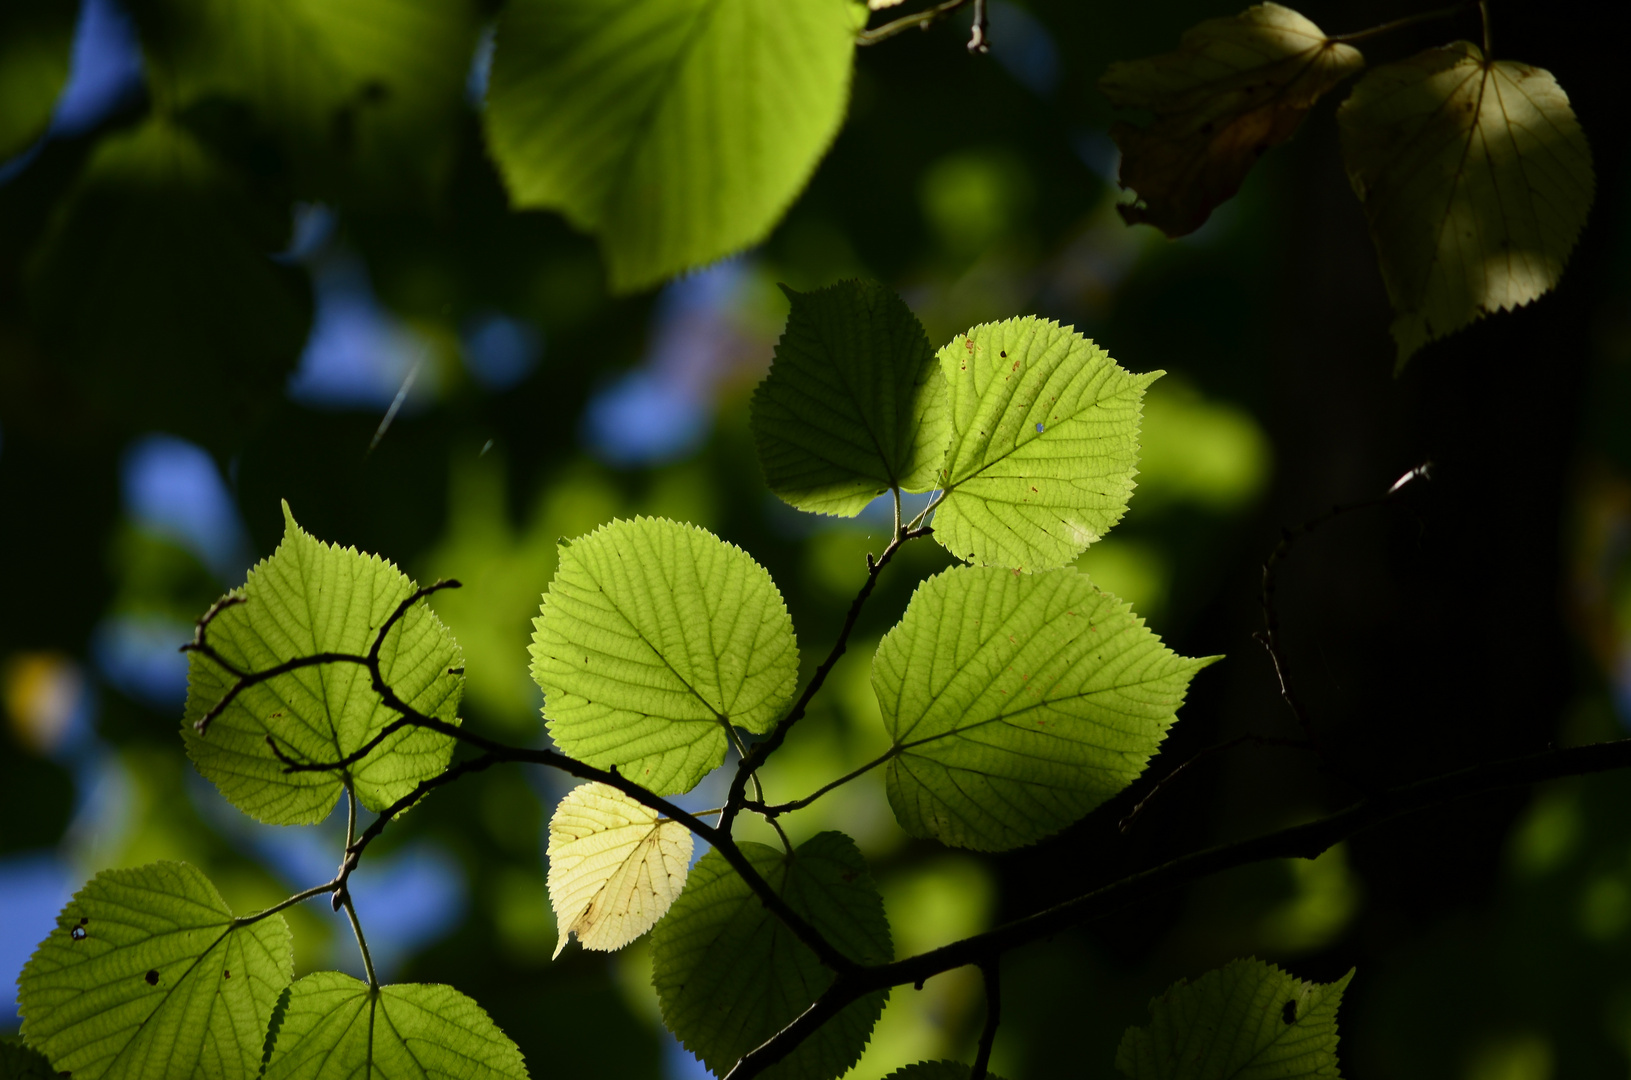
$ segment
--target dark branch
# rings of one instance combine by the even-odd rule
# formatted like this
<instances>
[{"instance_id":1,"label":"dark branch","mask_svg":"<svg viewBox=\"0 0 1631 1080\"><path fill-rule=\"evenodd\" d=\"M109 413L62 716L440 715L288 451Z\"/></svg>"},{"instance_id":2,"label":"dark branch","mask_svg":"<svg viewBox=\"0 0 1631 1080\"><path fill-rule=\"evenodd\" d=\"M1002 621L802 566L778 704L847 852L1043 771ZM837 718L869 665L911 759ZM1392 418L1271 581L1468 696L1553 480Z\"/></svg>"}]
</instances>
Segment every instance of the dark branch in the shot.
<instances>
[{"instance_id":1,"label":"dark branch","mask_svg":"<svg viewBox=\"0 0 1631 1080\"><path fill-rule=\"evenodd\" d=\"M1167 786L1193 765L1202 760L1246 743L1262 746L1277 746L1297 749L1316 750L1314 744L1307 741L1248 734L1244 734L1200 750L1177 766L1155 783L1149 790L1118 823L1119 830L1124 833L1128 831L1139 815L1152 800Z\"/></svg>"}]
</instances>

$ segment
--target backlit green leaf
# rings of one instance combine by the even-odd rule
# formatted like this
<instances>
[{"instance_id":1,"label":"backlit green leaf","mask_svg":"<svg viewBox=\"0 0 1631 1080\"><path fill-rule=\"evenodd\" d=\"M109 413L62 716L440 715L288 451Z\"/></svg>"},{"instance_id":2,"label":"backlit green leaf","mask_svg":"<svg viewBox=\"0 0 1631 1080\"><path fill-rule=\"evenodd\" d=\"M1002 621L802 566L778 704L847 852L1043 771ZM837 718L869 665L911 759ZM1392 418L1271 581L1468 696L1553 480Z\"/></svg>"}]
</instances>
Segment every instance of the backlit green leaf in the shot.
<instances>
[{"instance_id":1,"label":"backlit green leaf","mask_svg":"<svg viewBox=\"0 0 1631 1080\"><path fill-rule=\"evenodd\" d=\"M1146 387L1163 373L1132 375L1121 368L1102 349L1065 326L1033 316L977 326L938 351L949 389L954 434L944 467L946 496L934 518L935 538L960 559L1032 571L1066 565L1121 519L1135 484L1141 402Z\"/></svg>"},{"instance_id":2,"label":"backlit green leaf","mask_svg":"<svg viewBox=\"0 0 1631 1080\"><path fill-rule=\"evenodd\" d=\"M858 514L875 496L894 487L914 493L934 489L950 432L945 383L923 328L909 308L890 290L871 282L846 281L806 294L785 288L793 307L769 374L752 399L752 429L768 485L778 496L799 509L848 517Z\"/></svg>"},{"instance_id":3,"label":"backlit green leaf","mask_svg":"<svg viewBox=\"0 0 1631 1080\"><path fill-rule=\"evenodd\" d=\"M189 653L189 694L182 731L192 760L235 806L265 823L312 824L325 818L349 780L362 804L380 810L446 768L453 747L449 737L419 728L404 727L344 771L287 772L265 741L270 734L284 754L300 762L332 762L360 749L400 715L382 702L364 665L342 662L300 668L246 689L200 734L193 725L228 693L235 677L202 653ZM206 641L241 671L263 671L289 660L325 652L366 655L385 621L416 586L393 565L380 558L318 541L298 526L285 502L286 536L272 557L253 568L238 594L245 602L221 610L208 629ZM386 636L380 655L381 676L401 699L421 713L455 725L463 680L461 654L448 631L425 603L416 603Z\"/></svg>"},{"instance_id":4,"label":"backlit green leaf","mask_svg":"<svg viewBox=\"0 0 1631 1080\"><path fill-rule=\"evenodd\" d=\"M1192 983L1182 980L1151 1002L1151 1025L1127 1030L1117 1054L1116 1068L1134 1080L1338 1080L1336 1012L1353 971L1331 984L1308 983L1257 959L1241 959L1204 975Z\"/></svg>"},{"instance_id":5,"label":"backlit green leaf","mask_svg":"<svg viewBox=\"0 0 1631 1080\"><path fill-rule=\"evenodd\" d=\"M514 0L500 21L485 119L490 147L517 208L558 208L578 227L598 235L615 290L638 289L761 241L801 190L842 123L848 96L854 39L866 10L851 0Z\"/></svg>"},{"instance_id":6,"label":"backlit green leaf","mask_svg":"<svg viewBox=\"0 0 1631 1080\"><path fill-rule=\"evenodd\" d=\"M457 123L466 115L465 88L482 14L475 0L192 0L134 0L134 13L142 28L155 96L177 110L222 99L244 102L292 159L301 193L396 204L433 193L450 170L457 148Z\"/></svg>"},{"instance_id":7,"label":"backlit green leaf","mask_svg":"<svg viewBox=\"0 0 1631 1080\"><path fill-rule=\"evenodd\" d=\"M760 901L718 852L710 850L693 870L684 892L653 934L653 978L667 1026L718 1075L801 1014L832 981L833 975ZM890 962L893 950L881 898L854 841L840 833L826 831L801 844L793 855L755 843L740 844L745 855L788 904L845 954L864 965ZM855 1001L763 1076L783 1080L830 1080L848 1070L859 1058L888 996L885 990Z\"/></svg>"},{"instance_id":8,"label":"backlit green leaf","mask_svg":"<svg viewBox=\"0 0 1631 1080\"><path fill-rule=\"evenodd\" d=\"M1075 568L1029 575L993 568L957 567L919 585L901 622L884 637L874 659L873 684L894 749L886 767L887 797L907 832L969 849L1003 850L1031 843L1073 822L1127 786L1144 768L1164 737L1195 673L1216 658L1189 659L1166 649L1121 600L1097 589Z\"/></svg>"},{"instance_id":9,"label":"backlit green leaf","mask_svg":"<svg viewBox=\"0 0 1631 1080\"><path fill-rule=\"evenodd\" d=\"M68 75L70 51L78 7L72 0L39 0L35 2L0 5L0 162L21 152L44 133Z\"/></svg>"},{"instance_id":10,"label":"backlit green leaf","mask_svg":"<svg viewBox=\"0 0 1631 1080\"><path fill-rule=\"evenodd\" d=\"M388 985L376 988L337 972L320 972L305 976L290 987L284 1013L270 1049L265 1074L266 1080L353 1080L357 1078L421 1078L425 1080L524 1080L529 1075L518 1049L475 1001L449 986L420 984Z\"/></svg>"},{"instance_id":11,"label":"backlit green leaf","mask_svg":"<svg viewBox=\"0 0 1631 1080\"><path fill-rule=\"evenodd\" d=\"M699 528L662 519L638 518L614 522L560 547L558 568L534 625L531 674L544 691L549 732L564 752L601 768L613 767L656 793L685 792L724 760L728 724L756 734L769 731L793 696L799 666L791 619L769 573L740 549Z\"/></svg>"},{"instance_id":12,"label":"backlit green leaf","mask_svg":"<svg viewBox=\"0 0 1631 1080\"><path fill-rule=\"evenodd\" d=\"M1585 221L1595 192L1591 153L1565 94L1550 72L1512 61L1487 62L1476 45L1458 41L1371 71L1337 111L1348 175L1364 207L1396 319L1392 327L1400 365L1425 344L1491 313L1528 304L1555 286Z\"/></svg>"},{"instance_id":13,"label":"backlit green leaf","mask_svg":"<svg viewBox=\"0 0 1631 1080\"><path fill-rule=\"evenodd\" d=\"M25 1039L49 1058L54 1068L81 1080L251 1080L259 1071L265 1034L275 1001L293 975L289 930L280 913L239 925L209 879L188 863L160 862L133 869L103 871L78 892L57 917L57 926L36 951L19 978L19 1007Z\"/></svg>"},{"instance_id":14,"label":"backlit green leaf","mask_svg":"<svg viewBox=\"0 0 1631 1080\"><path fill-rule=\"evenodd\" d=\"M693 844L690 831L678 821L659 821L657 813L608 785L593 783L576 786L558 805L550 823L548 855L549 868L548 887L559 933L556 958L574 932L585 949L616 950L648 931L666 913L686 881Z\"/></svg>"}]
</instances>

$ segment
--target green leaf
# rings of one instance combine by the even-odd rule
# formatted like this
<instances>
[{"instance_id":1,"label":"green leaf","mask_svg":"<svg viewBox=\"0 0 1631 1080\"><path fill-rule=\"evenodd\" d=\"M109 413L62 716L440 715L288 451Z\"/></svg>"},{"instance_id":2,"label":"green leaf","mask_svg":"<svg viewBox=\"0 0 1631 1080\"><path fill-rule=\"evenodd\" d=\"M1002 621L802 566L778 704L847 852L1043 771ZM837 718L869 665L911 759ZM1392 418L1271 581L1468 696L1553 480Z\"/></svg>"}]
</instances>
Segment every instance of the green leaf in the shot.
<instances>
[{"instance_id":1,"label":"green leaf","mask_svg":"<svg viewBox=\"0 0 1631 1080\"><path fill-rule=\"evenodd\" d=\"M561 800L550 822L548 856L549 866L548 887L559 933L555 957L565 948L570 934L575 933L584 949L617 950L646 932L664 916L683 887L689 867L693 843L690 831L678 821L659 821L657 813L614 788L598 783L578 785Z\"/></svg>"},{"instance_id":2,"label":"green leaf","mask_svg":"<svg viewBox=\"0 0 1631 1080\"><path fill-rule=\"evenodd\" d=\"M268 1057L265 1080L350 1080L357 1077L414 1077L429 1080L525 1080L528 1074L519 1050L475 1001L449 986L420 984L388 985L376 988L337 972L318 972L301 978L290 988L286 1009Z\"/></svg>"},{"instance_id":3,"label":"green leaf","mask_svg":"<svg viewBox=\"0 0 1631 1080\"><path fill-rule=\"evenodd\" d=\"M932 1062L928 1061L907 1065L889 1074L883 1080L966 1080L972 1073L971 1067L963 1063L946 1060ZM987 1080L1003 1080L993 1073L987 1072Z\"/></svg>"},{"instance_id":4,"label":"green leaf","mask_svg":"<svg viewBox=\"0 0 1631 1080\"><path fill-rule=\"evenodd\" d=\"M900 823L910 834L978 850L1003 850L1034 842L1075 821L1124 788L1142 772L1173 721L1193 675L1216 658L1183 658L1165 647L1124 602L1097 589L1075 568L1028 575L992 568L957 567L926 580L916 591L901 622L882 639L873 664L873 682L893 748L886 770L887 795Z\"/></svg>"},{"instance_id":5,"label":"green leaf","mask_svg":"<svg viewBox=\"0 0 1631 1080\"><path fill-rule=\"evenodd\" d=\"M531 675L544 691L549 732L564 752L601 768L617 767L622 774L661 794L687 791L725 758L728 724L758 734L771 729L797 688L798 653L790 616L768 572L740 549L699 528L659 518L613 522L560 547L558 568L534 625Z\"/></svg>"},{"instance_id":6,"label":"green leaf","mask_svg":"<svg viewBox=\"0 0 1631 1080\"><path fill-rule=\"evenodd\" d=\"M344 770L288 773L267 744L268 735L288 757L301 762L333 762L361 748L400 716L381 701L363 664L339 662L300 668L247 688L200 734L193 725L224 697L236 679L213 660L196 651L189 654L189 693L182 731L190 758L235 806L259 820L275 824L308 824L323 820L349 781L363 805L378 811L445 770L453 748L450 737L409 725ZM298 526L285 502L286 535L273 556L251 570L245 585L233 593L245 602L222 609L208 628L206 641L242 671L264 671L289 660L325 652L367 655L382 624L417 587L390 562L316 540ZM380 654L381 676L401 699L421 713L455 725L463 681L461 654L449 633L426 604L416 602L386 636Z\"/></svg>"},{"instance_id":7,"label":"green leaf","mask_svg":"<svg viewBox=\"0 0 1631 1080\"><path fill-rule=\"evenodd\" d=\"M1204 223L1214 208L1234 195L1247 174L1265 151L1290 139L1318 98L1365 65L1358 49L1328 40L1319 27L1297 12L1273 3L1262 3L1235 16L1209 19L1186 31L1176 52L1110 66L1098 85L1116 107L1153 111L1156 121L1146 129L1119 122L1109 132L1122 151L1119 183L1138 192L1139 202L1116 207L1129 224L1150 222L1171 237L1186 235Z\"/></svg>"},{"instance_id":8,"label":"green leaf","mask_svg":"<svg viewBox=\"0 0 1631 1080\"><path fill-rule=\"evenodd\" d=\"M803 187L842 123L847 103L855 35L866 10L850 0L514 0L500 21L485 119L489 145L517 208L558 208L575 226L599 236L614 290L633 291L762 241Z\"/></svg>"},{"instance_id":9,"label":"green leaf","mask_svg":"<svg viewBox=\"0 0 1631 1080\"><path fill-rule=\"evenodd\" d=\"M717 851L709 851L692 871L685 890L653 934L653 978L667 1027L718 1075L797 1017L832 983L833 975L763 904ZM863 964L889 963L894 953L881 898L854 841L840 833L824 832L801 844L793 855L752 842L739 845L751 863L781 896L844 954ZM860 1057L888 995L881 990L852 1003L763 1076L779 1080L829 1080L847 1071Z\"/></svg>"},{"instance_id":10,"label":"green leaf","mask_svg":"<svg viewBox=\"0 0 1631 1080\"><path fill-rule=\"evenodd\" d=\"M23 1037L63 1073L85 1080L107 1077L122 1080L248 1080L259 1073L264 1035L277 997L293 976L289 931L281 914L239 924L213 885L199 870L185 863L161 862L136 868L101 872L70 900L18 979Z\"/></svg>"},{"instance_id":11,"label":"green leaf","mask_svg":"<svg viewBox=\"0 0 1631 1080\"><path fill-rule=\"evenodd\" d=\"M306 338L310 317L309 288L302 273L265 257L285 244L289 226L288 205L257 200L242 176L227 166L185 128L157 115L98 140L75 187L44 236L27 275L38 340L51 344L57 370L111 418L137 414L144 429L167 430L219 448L240 445L253 421L275 407Z\"/></svg>"},{"instance_id":12,"label":"green leaf","mask_svg":"<svg viewBox=\"0 0 1631 1080\"><path fill-rule=\"evenodd\" d=\"M1425 343L1449 334L1490 313L1525 305L1555 287L1586 219L1595 185L1590 151L1565 94L1549 72L1513 61L1487 62L1474 44L1458 42L1372 70L1337 111L1348 176L1364 207L1395 317L1392 329L1400 366Z\"/></svg>"},{"instance_id":13,"label":"green leaf","mask_svg":"<svg viewBox=\"0 0 1631 1080\"><path fill-rule=\"evenodd\" d=\"M940 350L939 359L949 386L953 433L945 464L945 497L934 518L935 538L960 559L1027 570L1049 570L1069 563L1121 519L1135 484L1141 402L1145 389L1164 372L1134 375L1120 368L1104 350L1068 328L1033 316L975 327Z\"/></svg>"},{"instance_id":14,"label":"green leaf","mask_svg":"<svg viewBox=\"0 0 1631 1080\"><path fill-rule=\"evenodd\" d=\"M1151 1002L1151 1026L1128 1029L1115 1058L1118 1070L1134 1080L1338 1080L1336 1012L1353 971L1331 984L1303 982L1276 967L1254 959L1242 959L1203 975L1192 984L1182 980Z\"/></svg>"},{"instance_id":15,"label":"green leaf","mask_svg":"<svg viewBox=\"0 0 1631 1080\"><path fill-rule=\"evenodd\" d=\"M483 15L474 0L349 0L341 5L322 0L134 0L155 97L175 110L226 97L244 102L292 160L300 193L390 204L424 198L439 189L458 153L458 126L467 113L465 86Z\"/></svg>"},{"instance_id":16,"label":"green leaf","mask_svg":"<svg viewBox=\"0 0 1631 1080\"><path fill-rule=\"evenodd\" d=\"M68 74L71 44L79 5L69 0L38 0L37 2L0 5L0 162L20 153L45 132Z\"/></svg>"},{"instance_id":17,"label":"green leaf","mask_svg":"<svg viewBox=\"0 0 1631 1080\"><path fill-rule=\"evenodd\" d=\"M894 487L914 493L935 489L950 432L945 383L921 323L897 295L875 282L843 281L815 292L799 293L783 286L793 306L769 374L753 396L751 414L753 433L768 485L781 498L801 510L853 518L877 495Z\"/></svg>"},{"instance_id":18,"label":"green leaf","mask_svg":"<svg viewBox=\"0 0 1631 1080\"><path fill-rule=\"evenodd\" d=\"M41 1053L9 1038L0 1039L0 1077L4 1080L58 1080L59 1075Z\"/></svg>"}]
</instances>

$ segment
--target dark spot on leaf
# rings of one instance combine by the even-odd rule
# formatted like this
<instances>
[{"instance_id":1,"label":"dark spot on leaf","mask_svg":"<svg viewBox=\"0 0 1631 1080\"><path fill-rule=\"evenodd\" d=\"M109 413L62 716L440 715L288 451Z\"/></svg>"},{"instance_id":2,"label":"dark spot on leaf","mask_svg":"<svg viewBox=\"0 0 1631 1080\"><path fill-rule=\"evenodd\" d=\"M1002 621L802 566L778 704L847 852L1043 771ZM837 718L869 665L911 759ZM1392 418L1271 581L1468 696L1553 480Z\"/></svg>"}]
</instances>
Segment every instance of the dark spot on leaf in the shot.
<instances>
[{"instance_id":1,"label":"dark spot on leaf","mask_svg":"<svg viewBox=\"0 0 1631 1080\"><path fill-rule=\"evenodd\" d=\"M80 925L85 925L89 922L87 917L82 917L79 921Z\"/></svg>"},{"instance_id":2,"label":"dark spot on leaf","mask_svg":"<svg viewBox=\"0 0 1631 1080\"><path fill-rule=\"evenodd\" d=\"M150 969L144 976L147 983L151 986L156 986L159 980L159 972L155 969Z\"/></svg>"},{"instance_id":3,"label":"dark spot on leaf","mask_svg":"<svg viewBox=\"0 0 1631 1080\"><path fill-rule=\"evenodd\" d=\"M461 666L456 668L449 668L447 672L450 675L463 675L465 672L465 668Z\"/></svg>"},{"instance_id":4,"label":"dark spot on leaf","mask_svg":"<svg viewBox=\"0 0 1631 1080\"><path fill-rule=\"evenodd\" d=\"M231 974L229 969L223 969L223 979L231 979Z\"/></svg>"},{"instance_id":5,"label":"dark spot on leaf","mask_svg":"<svg viewBox=\"0 0 1631 1080\"><path fill-rule=\"evenodd\" d=\"M1006 358L1007 355L1005 350L1001 350L999 354L1001 358Z\"/></svg>"},{"instance_id":6,"label":"dark spot on leaf","mask_svg":"<svg viewBox=\"0 0 1631 1080\"><path fill-rule=\"evenodd\" d=\"M1296 1000L1288 1000L1283 1007L1283 1020L1288 1025L1294 1023L1296 1019Z\"/></svg>"},{"instance_id":7,"label":"dark spot on leaf","mask_svg":"<svg viewBox=\"0 0 1631 1080\"><path fill-rule=\"evenodd\" d=\"M86 932L84 928L80 926L75 926L71 932L71 938L76 941L84 940L86 936Z\"/></svg>"}]
</instances>

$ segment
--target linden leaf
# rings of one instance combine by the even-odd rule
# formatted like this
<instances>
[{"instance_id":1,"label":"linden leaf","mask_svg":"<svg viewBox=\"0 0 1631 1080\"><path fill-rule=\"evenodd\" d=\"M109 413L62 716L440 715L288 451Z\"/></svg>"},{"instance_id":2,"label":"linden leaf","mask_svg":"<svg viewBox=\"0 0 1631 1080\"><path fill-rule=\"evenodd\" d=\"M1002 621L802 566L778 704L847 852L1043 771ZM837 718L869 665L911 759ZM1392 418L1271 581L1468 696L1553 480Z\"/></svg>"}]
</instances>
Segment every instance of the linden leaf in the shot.
<instances>
[{"instance_id":1,"label":"linden leaf","mask_svg":"<svg viewBox=\"0 0 1631 1080\"><path fill-rule=\"evenodd\" d=\"M888 798L901 824L910 834L976 850L1004 850L1032 843L1072 823L1132 783L1159 747L1195 673L1218 658L1188 659L1166 648L1124 602L1096 588L1075 568L1023 575L998 568L957 567L924 581L916 590L901 621L879 643L871 678L893 746L885 771Z\"/></svg>"},{"instance_id":2,"label":"linden leaf","mask_svg":"<svg viewBox=\"0 0 1631 1080\"><path fill-rule=\"evenodd\" d=\"M29 1045L43 1052L58 1070L82 1080L250 1080L259 1074L264 1037L277 999L293 975L289 931L281 913L239 923L205 874L183 862L160 862L136 868L101 872L70 900L18 979L22 1032Z\"/></svg>"},{"instance_id":3,"label":"linden leaf","mask_svg":"<svg viewBox=\"0 0 1631 1080\"><path fill-rule=\"evenodd\" d=\"M685 884L693 845L691 832L677 821L659 821L657 813L606 784L592 783L576 786L558 805L550 823L548 887L560 934L554 957L558 957L574 932L583 948L607 951L617 950L651 929L665 914Z\"/></svg>"},{"instance_id":4,"label":"linden leaf","mask_svg":"<svg viewBox=\"0 0 1631 1080\"><path fill-rule=\"evenodd\" d=\"M39 1052L20 1043L0 1038L0 1078L7 1080L57 1080L59 1073L51 1068L49 1061Z\"/></svg>"},{"instance_id":5,"label":"linden leaf","mask_svg":"<svg viewBox=\"0 0 1631 1080\"><path fill-rule=\"evenodd\" d=\"M366 666L342 661L295 669L244 689L199 733L194 725L227 695L236 678L208 656L189 652L188 698L182 732L190 758L237 808L271 824L309 824L323 820L348 784L367 808L381 810L445 769L452 753L451 738L419 727L400 728L364 756L341 770L289 772L267 744L269 736L290 759L311 762L332 762L363 748L400 716L375 691ZM276 552L249 572L245 585L234 593L245 602L221 609L207 628L206 641L242 672L263 672L293 659L324 653L367 655L381 626L415 589L414 583L384 559L318 541L298 526L285 502L286 532ZM463 682L462 656L450 633L426 604L416 602L386 635L378 659L385 684L419 713L456 725Z\"/></svg>"},{"instance_id":6,"label":"linden leaf","mask_svg":"<svg viewBox=\"0 0 1631 1080\"><path fill-rule=\"evenodd\" d=\"M1162 372L1134 375L1121 368L1104 350L1067 327L1034 316L977 326L938 351L949 390L952 436L941 478L946 494L934 517L934 538L960 559L1027 570L1044 570L1068 564L1122 518L1135 484L1141 404L1145 390Z\"/></svg>"},{"instance_id":7,"label":"linden leaf","mask_svg":"<svg viewBox=\"0 0 1631 1080\"><path fill-rule=\"evenodd\" d=\"M746 553L699 528L663 519L617 520L560 547L558 569L545 596L531 646L533 678L544 692L549 733L565 752L600 768L616 768L652 791L663 794L687 791L725 759L728 726L763 734L775 724L796 689L798 654L790 616L770 574Z\"/></svg>"},{"instance_id":8,"label":"linden leaf","mask_svg":"<svg viewBox=\"0 0 1631 1080\"><path fill-rule=\"evenodd\" d=\"M1353 188L1363 204L1396 320L1392 327L1400 366L1422 346L1491 313L1528 304L1555 286L1586 219L1595 189L1591 153L1565 94L1549 72L1512 61L1486 62L1478 46L1460 41L1369 72L1338 111L1344 158Z\"/></svg>"},{"instance_id":9,"label":"linden leaf","mask_svg":"<svg viewBox=\"0 0 1631 1080\"><path fill-rule=\"evenodd\" d=\"M875 496L894 487L915 493L935 489L950 431L945 382L921 323L898 295L874 282L842 281L823 289L801 294L783 286L793 306L769 374L752 397L752 429L768 485L781 498L802 510L848 517L858 514Z\"/></svg>"},{"instance_id":10,"label":"linden leaf","mask_svg":"<svg viewBox=\"0 0 1631 1080\"><path fill-rule=\"evenodd\" d=\"M1274 966L1255 959L1238 959L1191 982L1181 980L1151 1003L1151 1025L1127 1030L1118 1050L1115 1067L1132 1080L1338 1080L1336 1012L1353 971L1330 985L1302 981Z\"/></svg>"},{"instance_id":11,"label":"linden leaf","mask_svg":"<svg viewBox=\"0 0 1631 1080\"><path fill-rule=\"evenodd\" d=\"M1117 122L1109 132L1122 151L1120 186L1137 191L1139 202L1117 206L1128 223L1150 222L1172 238L1188 234L1204 223L1214 208L1237 192L1245 176L1265 151L1290 139L1319 97L1365 65L1359 50L1327 39L1319 27L1297 12L1273 3L1261 3L1236 16L1210 19L1186 31L1176 52L1112 65L1098 84L1115 106L1153 111L1156 119L1147 129Z\"/></svg>"},{"instance_id":12,"label":"linden leaf","mask_svg":"<svg viewBox=\"0 0 1631 1080\"><path fill-rule=\"evenodd\" d=\"M424 1080L527 1080L528 1074L519 1050L475 1001L449 986L422 984L390 985L374 987L337 972L316 972L300 979L287 989L279 1024L268 1041L264 1080L351 1080L355 1078L420 1078Z\"/></svg>"}]
</instances>

